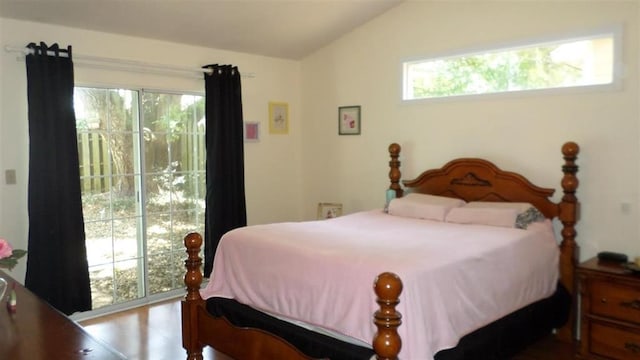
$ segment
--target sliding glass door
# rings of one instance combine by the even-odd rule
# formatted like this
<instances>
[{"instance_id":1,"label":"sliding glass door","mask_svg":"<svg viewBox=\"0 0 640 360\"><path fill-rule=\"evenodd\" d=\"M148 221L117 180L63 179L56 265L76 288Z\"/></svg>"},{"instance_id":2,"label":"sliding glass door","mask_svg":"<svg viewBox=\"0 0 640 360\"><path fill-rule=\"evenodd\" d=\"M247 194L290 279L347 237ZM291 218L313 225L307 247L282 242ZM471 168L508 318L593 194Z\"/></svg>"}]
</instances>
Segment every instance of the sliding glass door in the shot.
<instances>
[{"instance_id":1,"label":"sliding glass door","mask_svg":"<svg viewBox=\"0 0 640 360\"><path fill-rule=\"evenodd\" d=\"M204 223L205 176L204 121L204 98L197 95L169 93L124 89L84 88L76 87L75 98L82 193L88 258L94 309L105 307L162 295L183 287L184 265L185 256L183 238L189 231L203 231Z\"/></svg>"}]
</instances>

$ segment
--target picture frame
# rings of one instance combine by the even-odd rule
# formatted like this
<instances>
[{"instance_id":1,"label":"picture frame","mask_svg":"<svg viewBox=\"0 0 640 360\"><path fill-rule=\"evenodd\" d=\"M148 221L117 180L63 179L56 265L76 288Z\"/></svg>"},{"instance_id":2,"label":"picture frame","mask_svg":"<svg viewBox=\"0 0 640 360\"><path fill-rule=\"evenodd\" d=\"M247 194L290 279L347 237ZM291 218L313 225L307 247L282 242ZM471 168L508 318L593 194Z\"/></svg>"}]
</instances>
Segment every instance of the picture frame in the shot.
<instances>
[{"instance_id":1,"label":"picture frame","mask_svg":"<svg viewBox=\"0 0 640 360\"><path fill-rule=\"evenodd\" d=\"M260 123L258 122L244 122L244 132L243 130L244 138L244 142L259 142L260 138Z\"/></svg>"},{"instance_id":2,"label":"picture frame","mask_svg":"<svg viewBox=\"0 0 640 360\"><path fill-rule=\"evenodd\" d=\"M361 106L339 106L338 124L339 130L339 135L361 135Z\"/></svg>"},{"instance_id":3,"label":"picture frame","mask_svg":"<svg viewBox=\"0 0 640 360\"><path fill-rule=\"evenodd\" d=\"M342 203L318 203L317 214L317 219L320 220L333 218L338 217L342 215Z\"/></svg>"},{"instance_id":4,"label":"picture frame","mask_svg":"<svg viewBox=\"0 0 640 360\"><path fill-rule=\"evenodd\" d=\"M289 114L288 103L284 102L269 102L269 134L288 134L289 130Z\"/></svg>"}]
</instances>

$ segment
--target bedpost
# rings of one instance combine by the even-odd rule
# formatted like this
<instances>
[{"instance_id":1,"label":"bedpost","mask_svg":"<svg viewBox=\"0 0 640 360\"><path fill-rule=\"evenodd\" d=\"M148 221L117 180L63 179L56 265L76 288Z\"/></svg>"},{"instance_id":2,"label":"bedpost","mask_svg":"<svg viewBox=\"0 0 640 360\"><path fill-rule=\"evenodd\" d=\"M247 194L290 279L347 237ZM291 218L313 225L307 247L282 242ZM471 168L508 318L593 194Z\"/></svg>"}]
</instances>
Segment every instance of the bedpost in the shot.
<instances>
[{"instance_id":1,"label":"bedpost","mask_svg":"<svg viewBox=\"0 0 640 360\"><path fill-rule=\"evenodd\" d=\"M561 201L559 205L559 219L563 225L561 233L562 239L560 246L561 253L560 258L560 274L562 283L572 296L572 304L568 321L562 328L558 329L557 339L568 342L573 342L576 338L577 290L575 272L579 257L579 247L575 240L577 233L575 229L575 225L579 218L579 202L575 194L579 184L579 179L575 176L578 171L578 167L575 162L579 151L579 146L573 142L567 142L562 147L562 151L565 162L562 168L564 175L561 183L564 193Z\"/></svg>"},{"instance_id":2,"label":"bedpost","mask_svg":"<svg viewBox=\"0 0 640 360\"><path fill-rule=\"evenodd\" d=\"M199 293L203 277L200 269L202 264L202 260L199 256L200 249L202 245L202 236L196 232L185 235L184 242L188 256L185 265L187 270L184 279L187 291L185 298L181 303L182 311L182 336L183 346L187 353L187 360L203 360L202 352L203 347L198 338L198 313L199 309L204 307L204 302Z\"/></svg>"},{"instance_id":3,"label":"bedpost","mask_svg":"<svg viewBox=\"0 0 640 360\"><path fill-rule=\"evenodd\" d=\"M377 302L380 306L380 310L376 311L374 315L374 322L378 329L372 342L377 360L397 360L401 347L401 339L397 331L402 322L401 320L402 316L395 308L399 302L399 296L403 288L402 281L395 273L386 272L379 275L375 280L374 285L374 289L377 296Z\"/></svg>"},{"instance_id":4,"label":"bedpost","mask_svg":"<svg viewBox=\"0 0 640 360\"><path fill-rule=\"evenodd\" d=\"M398 159L401 150L401 146L397 143L393 143L389 145L388 149L391 159L389 162L390 171L389 172L390 185L389 188L395 191L396 197L403 197L403 189L400 187L399 182L401 177L400 166L401 163Z\"/></svg>"}]
</instances>

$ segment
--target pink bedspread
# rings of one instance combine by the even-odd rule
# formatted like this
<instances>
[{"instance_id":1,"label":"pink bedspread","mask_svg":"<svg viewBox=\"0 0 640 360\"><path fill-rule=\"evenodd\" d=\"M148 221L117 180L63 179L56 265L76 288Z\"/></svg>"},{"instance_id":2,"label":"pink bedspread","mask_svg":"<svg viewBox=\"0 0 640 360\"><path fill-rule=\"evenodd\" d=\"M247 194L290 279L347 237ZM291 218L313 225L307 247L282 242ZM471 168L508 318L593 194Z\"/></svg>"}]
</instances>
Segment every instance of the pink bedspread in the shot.
<instances>
[{"instance_id":1,"label":"pink bedspread","mask_svg":"<svg viewBox=\"0 0 640 360\"><path fill-rule=\"evenodd\" d=\"M251 226L234 230L224 236L217 250L210 282L201 292L203 298L216 296L234 299L258 309L315 325L370 343L376 330L371 317L377 307L372 285L376 275L388 270L399 275L405 285L397 308L403 315L403 322L398 331L403 341L400 357L405 360L429 360L440 350L456 346L461 337L515 310L552 294L558 278L558 249L550 222L534 224L525 230L477 225L463 225L398 217L374 210L328 220Z\"/></svg>"}]
</instances>

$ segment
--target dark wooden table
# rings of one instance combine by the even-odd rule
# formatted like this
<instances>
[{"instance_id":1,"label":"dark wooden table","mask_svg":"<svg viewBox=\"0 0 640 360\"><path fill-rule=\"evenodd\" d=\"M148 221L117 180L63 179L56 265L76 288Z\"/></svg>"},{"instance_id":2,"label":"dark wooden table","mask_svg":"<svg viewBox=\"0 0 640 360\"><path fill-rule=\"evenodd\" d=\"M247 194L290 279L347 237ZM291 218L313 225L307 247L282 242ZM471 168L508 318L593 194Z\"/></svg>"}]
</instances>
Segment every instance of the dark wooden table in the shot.
<instances>
[{"instance_id":1,"label":"dark wooden table","mask_svg":"<svg viewBox=\"0 0 640 360\"><path fill-rule=\"evenodd\" d=\"M126 357L102 342L94 338L79 325L16 282L17 310L15 314L10 314L6 307L6 297L0 301L0 359L31 360L71 360L76 359L107 360L126 359ZM14 280L4 272L0 271L0 275L11 285Z\"/></svg>"}]
</instances>

